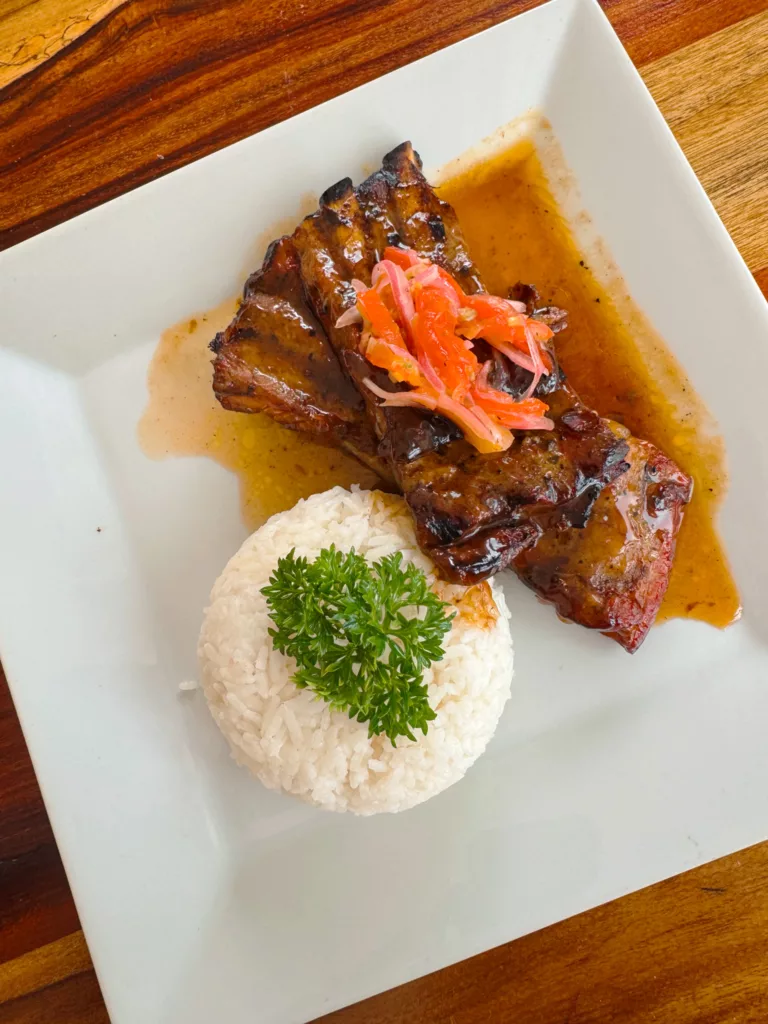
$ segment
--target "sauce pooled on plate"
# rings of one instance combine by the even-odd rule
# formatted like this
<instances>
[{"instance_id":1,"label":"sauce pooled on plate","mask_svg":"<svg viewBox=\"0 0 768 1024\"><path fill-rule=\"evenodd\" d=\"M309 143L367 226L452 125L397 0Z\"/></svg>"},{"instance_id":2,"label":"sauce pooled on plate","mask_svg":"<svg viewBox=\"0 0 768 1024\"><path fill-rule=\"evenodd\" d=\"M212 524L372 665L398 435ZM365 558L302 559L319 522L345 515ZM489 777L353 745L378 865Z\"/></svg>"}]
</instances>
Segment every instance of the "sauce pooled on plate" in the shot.
<instances>
[{"instance_id":1,"label":"sauce pooled on plate","mask_svg":"<svg viewBox=\"0 0 768 1024\"><path fill-rule=\"evenodd\" d=\"M693 499L685 511L669 585L657 622L680 617L698 619L723 628L739 617L740 599L716 526L717 512L728 487L724 443L713 431L711 415L690 384L682 368L629 296L618 274L609 292L600 285L581 255L553 197L533 142L528 139L441 182L437 192L455 209L471 254L489 291L504 296L518 280L537 286L543 301L568 310L568 329L556 337L556 352L565 372L582 399L602 415L626 425L637 437L650 440L694 479Z\"/></svg>"}]
</instances>

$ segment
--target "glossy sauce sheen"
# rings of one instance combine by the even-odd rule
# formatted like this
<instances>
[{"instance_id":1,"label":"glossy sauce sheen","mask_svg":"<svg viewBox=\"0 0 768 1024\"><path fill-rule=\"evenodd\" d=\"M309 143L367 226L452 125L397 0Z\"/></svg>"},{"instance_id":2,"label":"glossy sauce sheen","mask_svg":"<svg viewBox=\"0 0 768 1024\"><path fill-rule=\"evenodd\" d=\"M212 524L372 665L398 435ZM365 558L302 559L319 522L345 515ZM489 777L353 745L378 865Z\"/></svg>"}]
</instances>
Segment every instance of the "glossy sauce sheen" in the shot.
<instances>
[{"instance_id":1,"label":"glossy sauce sheen","mask_svg":"<svg viewBox=\"0 0 768 1024\"><path fill-rule=\"evenodd\" d=\"M171 327L163 333L150 366L148 377L149 400L139 425L139 439L143 452L154 459L175 456L208 456L239 477L243 519L250 530L258 527L272 514L290 508L300 499L338 485L348 487L355 482L365 487L375 487L378 478L354 459L334 449L325 448L259 414L244 414L224 410L213 395L210 340L231 321L237 308L237 299L231 299L216 308Z\"/></svg>"},{"instance_id":2,"label":"glossy sauce sheen","mask_svg":"<svg viewBox=\"0 0 768 1024\"><path fill-rule=\"evenodd\" d=\"M712 429L711 415L691 387L684 372L638 308L631 301L617 273L607 292L599 283L580 254L554 200L532 142L525 141L444 181L438 189L440 196L454 206L470 250L489 291L503 296L518 280L536 285L544 301L568 309L568 329L557 336L557 350L561 365L584 401L603 415L625 424L637 437L649 440L675 460L694 480L694 496L684 516L668 591L658 620L682 617L699 619L723 628L739 616L740 600L716 527L717 511L727 487L724 444Z\"/></svg>"}]
</instances>

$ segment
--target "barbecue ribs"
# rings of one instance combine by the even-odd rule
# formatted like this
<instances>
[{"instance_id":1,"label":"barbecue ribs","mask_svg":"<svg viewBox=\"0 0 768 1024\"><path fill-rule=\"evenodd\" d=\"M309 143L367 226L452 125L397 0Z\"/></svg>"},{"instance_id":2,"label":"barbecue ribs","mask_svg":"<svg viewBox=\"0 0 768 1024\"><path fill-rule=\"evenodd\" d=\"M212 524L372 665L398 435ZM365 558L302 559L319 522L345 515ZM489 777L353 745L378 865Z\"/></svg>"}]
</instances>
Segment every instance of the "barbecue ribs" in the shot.
<instances>
[{"instance_id":1,"label":"barbecue ribs","mask_svg":"<svg viewBox=\"0 0 768 1024\"><path fill-rule=\"evenodd\" d=\"M356 301L352 278L367 282L386 245L404 245L445 268L469 294L483 290L481 279L467 251L453 209L439 199L422 175L419 157L407 142L385 156L382 168L356 188L346 178L322 194L318 210L303 221L292 235L272 243L262 268L247 281L241 308L231 325L214 340L214 392L226 408L262 412L321 441L346 448L402 492L413 514L418 541L448 580L471 585L508 566L564 618L606 632L628 650L636 650L652 624L667 585L676 536L692 481L661 452L585 406L558 369L540 381L535 395L547 398L554 430L522 432L508 451L480 455L453 423L436 414L409 408L383 408L362 381L368 377L385 390L397 389L386 373L371 366L359 351L360 326L335 327L338 317ZM477 341L478 357L493 359L492 385L515 396L525 392L531 375ZM515 297L527 302L529 314L547 322L556 331L565 327L564 311L541 306L534 288L520 285Z\"/></svg>"}]
</instances>

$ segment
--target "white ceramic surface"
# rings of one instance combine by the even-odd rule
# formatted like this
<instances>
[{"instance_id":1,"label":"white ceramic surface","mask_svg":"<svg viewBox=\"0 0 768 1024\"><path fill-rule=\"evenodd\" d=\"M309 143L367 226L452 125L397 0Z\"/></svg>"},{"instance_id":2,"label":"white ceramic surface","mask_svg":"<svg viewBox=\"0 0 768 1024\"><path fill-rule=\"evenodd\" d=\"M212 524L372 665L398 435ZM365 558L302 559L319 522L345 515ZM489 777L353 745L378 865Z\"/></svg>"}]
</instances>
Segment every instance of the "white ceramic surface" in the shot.
<instances>
[{"instance_id":1,"label":"white ceramic surface","mask_svg":"<svg viewBox=\"0 0 768 1024\"><path fill-rule=\"evenodd\" d=\"M768 534L764 527L768 480L763 384L768 375L768 317L764 301L596 2L556 0L202 160L0 255L0 649L114 1024L298 1023L766 837L768 833ZM680 358L720 422L729 448L732 482L721 525L747 609L741 622L723 634L697 623L674 622L658 629L634 659L601 637L561 624L511 579L507 588L516 621L517 673L512 699L488 753L454 790L404 815L363 820L325 815L262 789L231 763L199 697L178 694L178 682L195 674L195 637L211 581L243 538L234 477L205 459L148 461L135 440L149 358L163 328L232 294L258 256L254 241L276 220L296 213L298 198L375 163L391 146L409 137L434 168L533 106L549 116L591 213L637 299Z\"/></svg>"}]
</instances>

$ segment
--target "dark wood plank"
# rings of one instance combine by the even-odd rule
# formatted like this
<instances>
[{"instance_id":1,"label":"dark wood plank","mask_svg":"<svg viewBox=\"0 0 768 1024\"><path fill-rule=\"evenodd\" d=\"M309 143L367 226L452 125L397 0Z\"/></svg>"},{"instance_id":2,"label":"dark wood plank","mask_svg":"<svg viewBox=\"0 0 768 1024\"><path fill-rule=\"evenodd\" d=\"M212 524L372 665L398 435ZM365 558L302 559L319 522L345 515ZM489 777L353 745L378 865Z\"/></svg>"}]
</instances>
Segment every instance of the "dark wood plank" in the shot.
<instances>
[{"instance_id":1,"label":"dark wood plank","mask_svg":"<svg viewBox=\"0 0 768 1024\"><path fill-rule=\"evenodd\" d=\"M134 0L114 10L58 55L5 88L0 120L0 249L168 171L521 11L538 0L450 0L437 4L417 4L409 0L312 0L298 5L269 0L255 6L248 0ZM765 6L765 0L706 0L606 0L606 10L638 62L669 52L692 38L701 38Z\"/></svg>"},{"instance_id":2,"label":"dark wood plank","mask_svg":"<svg viewBox=\"0 0 768 1024\"><path fill-rule=\"evenodd\" d=\"M0 863L0 962L17 957L37 947L54 941L78 929L79 921L56 845L51 841L33 850Z\"/></svg>"},{"instance_id":3,"label":"dark wood plank","mask_svg":"<svg viewBox=\"0 0 768 1024\"><path fill-rule=\"evenodd\" d=\"M0 665L0 778L2 782L0 789L0 863L25 853L53 840L48 820L43 807L39 788L30 759L27 754L21 729L3 672Z\"/></svg>"},{"instance_id":4,"label":"dark wood plank","mask_svg":"<svg viewBox=\"0 0 768 1024\"><path fill-rule=\"evenodd\" d=\"M0 964L77 930L79 922L42 800L4 676L0 668Z\"/></svg>"},{"instance_id":5,"label":"dark wood plank","mask_svg":"<svg viewBox=\"0 0 768 1024\"><path fill-rule=\"evenodd\" d=\"M600 0L602 4L634 62L640 66L669 54L764 10L767 6L763 0L649 0Z\"/></svg>"},{"instance_id":6,"label":"dark wood plank","mask_svg":"<svg viewBox=\"0 0 768 1024\"><path fill-rule=\"evenodd\" d=\"M205 0L192 4L176 0L135 0L112 13L60 55L7 88L0 117L0 225L0 245L5 246L115 195L498 21L534 4L535 0L452 0L423 6L407 0L314 0L297 5L271 0L255 5L248 0Z\"/></svg>"}]
</instances>

